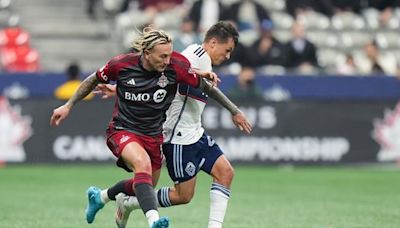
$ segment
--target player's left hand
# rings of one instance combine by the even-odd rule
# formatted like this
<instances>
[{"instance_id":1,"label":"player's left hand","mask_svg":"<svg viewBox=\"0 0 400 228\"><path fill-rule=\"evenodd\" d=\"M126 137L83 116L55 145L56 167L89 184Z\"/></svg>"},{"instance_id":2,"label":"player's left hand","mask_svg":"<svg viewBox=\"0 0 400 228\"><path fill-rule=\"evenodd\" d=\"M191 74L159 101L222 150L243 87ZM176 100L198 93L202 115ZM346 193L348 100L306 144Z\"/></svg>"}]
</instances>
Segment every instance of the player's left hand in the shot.
<instances>
[{"instance_id":1,"label":"player's left hand","mask_svg":"<svg viewBox=\"0 0 400 228\"><path fill-rule=\"evenodd\" d=\"M252 127L250 123L248 121L243 112L240 112L232 116L232 120L235 125L242 131L246 132L248 134L252 131Z\"/></svg>"},{"instance_id":2,"label":"player's left hand","mask_svg":"<svg viewBox=\"0 0 400 228\"><path fill-rule=\"evenodd\" d=\"M196 70L196 73L202 77L208 79L210 82L211 80L212 86L218 86L218 83L222 82L221 81L217 74L213 72L209 71L202 71Z\"/></svg>"}]
</instances>

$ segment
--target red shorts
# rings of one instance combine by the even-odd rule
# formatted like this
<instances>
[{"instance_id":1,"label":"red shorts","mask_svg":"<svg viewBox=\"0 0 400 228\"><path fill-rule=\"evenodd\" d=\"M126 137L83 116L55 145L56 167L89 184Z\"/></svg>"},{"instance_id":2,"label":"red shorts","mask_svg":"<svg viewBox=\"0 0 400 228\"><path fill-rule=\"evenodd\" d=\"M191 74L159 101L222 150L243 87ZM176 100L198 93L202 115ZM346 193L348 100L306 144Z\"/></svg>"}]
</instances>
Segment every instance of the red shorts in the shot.
<instances>
[{"instance_id":1,"label":"red shorts","mask_svg":"<svg viewBox=\"0 0 400 228\"><path fill-rule=\"evenodd\" d=\"M124 148L128 143L135 142L142 146L145 149L151 160L152 172L160 169L162 165L162 161L163 157L161 150L161 146L163 141L163 137L162 134L157 136L153 136L139 135L128 131L122 130L112 130L108 129L107 132L107 145L114 155L118 158L117 165L122 168L128 171L133 171L128 167L127 167L120 157L122 152Z\"/></svg>"}]
</instances>

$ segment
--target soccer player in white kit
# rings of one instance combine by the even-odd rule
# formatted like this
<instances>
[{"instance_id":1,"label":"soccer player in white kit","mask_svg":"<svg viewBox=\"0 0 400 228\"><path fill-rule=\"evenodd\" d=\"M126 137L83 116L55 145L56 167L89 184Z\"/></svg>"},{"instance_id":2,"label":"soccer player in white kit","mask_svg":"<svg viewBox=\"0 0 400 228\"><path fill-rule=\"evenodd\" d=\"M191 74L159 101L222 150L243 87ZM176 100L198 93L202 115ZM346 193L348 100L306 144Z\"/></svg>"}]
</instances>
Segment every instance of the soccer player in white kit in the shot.
<instances>
[{"instance_id":1,"label":"soccer player in white kit","mask_svg":"<svg viewBox=\"0 0 400 228\"><path fill-rule=\"evenodd\" d=\"M234 174L232 166L222 151L212 138L206 134L201 124L201 116L207 102L208 95L196 88L183 84L179 84L177 93L168 111L163 133L164 137L163 151L167 164L168 172L175 185L174 187L162 187L157 192L159 206L166 207L189 203L193 197L194 193L197 173L202 170L212 176L213 180L210 191L210 209L208 227L213 228L222 227L230 195L230 188ZM221 21L212 26L207 32L202 45L194 44L187 47L182 53L189 61L193 69L201 71L212 71L212 65L218 65L230 58L232 52L238 41L238 33L234 26L228 22ZM117 205L116 222L119 227L125 227L131 211L139 206L136 197L129 197L122 193L116 196ZM250 123L244 127L237 123L245 118L242 112L232 113L232 120L241 130L250 133L251 129Z\"/></svg>"}]
</instances>

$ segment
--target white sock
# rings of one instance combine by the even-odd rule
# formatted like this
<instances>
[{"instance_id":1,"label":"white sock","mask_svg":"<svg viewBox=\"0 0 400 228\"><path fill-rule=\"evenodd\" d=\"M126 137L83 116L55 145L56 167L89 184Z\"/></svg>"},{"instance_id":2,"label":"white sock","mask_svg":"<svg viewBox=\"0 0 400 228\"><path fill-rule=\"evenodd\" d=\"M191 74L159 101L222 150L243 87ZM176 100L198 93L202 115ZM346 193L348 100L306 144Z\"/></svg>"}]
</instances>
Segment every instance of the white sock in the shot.
<instances>
[{"instance_id":1,"label":"white sock","mask_svg":"<svg viewBox=\"0 0 400 228\"><path fill-rule=\"evenodd\" d=\"M109 202L110 200L107 193L108 189L105 189L101 191L100 195L101 201L105 204Z\"/></svg>"},{"instance_id":2,"label":"white sock","mask_svg":"<svg viewBox=\"0 0 400 228\"><path fill-rule=\"evenodd\" d=\"M225 187L222 185L215 183L213 183L211 188L210 195L210 210L208 228L221 228L223 223L230 195L230 190Z\"/></svg>"},{"instance_id":3,"label":"white sock","mask_svg":"<svg viewBox=\"0 0 400 228\"><path fill-rule=\"evenodd\" d=\"M126 200L124 200L124 205L128 208L132 210L140 209L141 208L136 196L128 196L130 197Z\"/></svg>"},{"instance_id":4,"label":"white sock","mask_svg":"<svg viewBox=\"0 0 400 228\"><path fill-rule=\"evenodd\" d=\"M146 212L145 215L148 221L149 227L151 227L153 223L159 219L159 214L157 210L150 210Z\"/></svg>"}]
</instances>

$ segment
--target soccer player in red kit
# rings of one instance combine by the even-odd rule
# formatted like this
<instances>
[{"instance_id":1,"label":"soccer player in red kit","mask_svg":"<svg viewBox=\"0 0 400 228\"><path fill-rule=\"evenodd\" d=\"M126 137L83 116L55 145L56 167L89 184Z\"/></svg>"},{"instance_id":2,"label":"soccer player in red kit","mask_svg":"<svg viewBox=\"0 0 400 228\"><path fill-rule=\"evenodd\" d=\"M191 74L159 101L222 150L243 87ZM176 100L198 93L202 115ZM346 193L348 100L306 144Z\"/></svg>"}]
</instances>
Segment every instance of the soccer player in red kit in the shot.
<instances>
[{"instance_id":1,"label":"soccer player in red kit","mask_svg":"<svg viewBox=\"0 0 400 228\"><path fill-rule=\"evenodd\" d=\"M68 115L73 106L87 95L100 83L108 83L116 80L117 90L117 96L111 122L107 130L107 145L117 158L117 165L128 171L135 171L134 177L128 181L124 181L105 191L92 186L87 191L89 202L86 212L87 223L92 223L97 212L110 200L115 200L115 196L121 191L136 196L151 228L169 227L168 218L159 216L157 208L157 199L154 193L154 187L159 179L162 158L160 147L163 141L162 134L162 125L166 117L165 113L175 96L177 88L177 82L200 88L209 94L213 94L232 112L239 112L238 108L233 104L218 90L193 72L187 59L180 54L172 51L172 38L163 31L146 28L138 39L134 42L133 46L138 52L121 55L114 58L99 70L86 78L72 97L63 105L54 110L49 124L57 127ZM212 80L214 84L219 80L213 72L202 72L201 76Z\"/></svg>"},{"instance_id":2,"label":"soccer player in red kit","mask_svg":"<svg viewBox=\"0 0 400 228\"><path fill-rule=\"evenodd\" d=\"M162 148L169 174L174 183L174 187L163 187L157 191L157 196L160 207L167 207L189 203L193 197L195 190L197 173L203 171L212 176L213 180L210 191L210 212L208 228L218 228L222 226L230 195L230 187L233 177L233 168L221 149L211 136L206 133L201 124L201 116L207 103L208 95L199 89L192 88L180 83L176 97L167 112L167 117L163 127L164 143ZM221 21L211 27L207 32L202 45L194 44L190 45L181 53L188 59L195 70L212 71L212 66L218 65L229 58L238 41L239 34L231 22ZM117 209L115 219L119 228L125 228L131 211L141 207L135 196L126 196L123 192L116 196ZM245 132L250 133L251 125L246 124L246 119L244 113L232 113L232 122ZM104 99L115 95L115 86L102 84L98 86L96 93L102 94Z\"/></svg>"}]
</instances>

